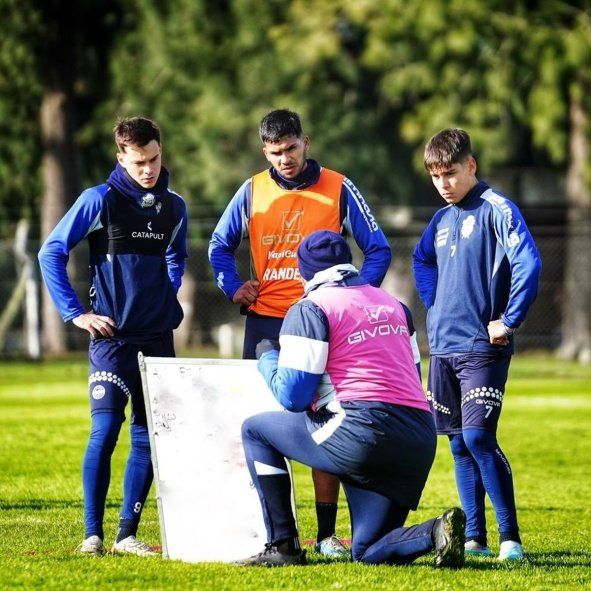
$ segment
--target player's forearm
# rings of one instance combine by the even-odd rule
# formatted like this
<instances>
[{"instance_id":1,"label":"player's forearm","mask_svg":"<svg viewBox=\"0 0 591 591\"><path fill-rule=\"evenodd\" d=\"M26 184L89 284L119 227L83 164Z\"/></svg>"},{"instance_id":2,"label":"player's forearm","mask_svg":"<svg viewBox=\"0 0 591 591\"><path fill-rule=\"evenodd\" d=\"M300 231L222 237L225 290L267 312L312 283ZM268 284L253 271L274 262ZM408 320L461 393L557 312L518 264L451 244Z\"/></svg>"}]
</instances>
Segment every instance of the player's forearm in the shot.
<instances>
[{"instance_id":1,"label":"player's forearm","mask_svg":"<svg viewBox=\"0 0 591 591\"><path fill-rule=\"evenodd\" d=\"M359 274L374 287L380 286L389 268L392 258L391 247L387 244L373 244L368 250L364 252L365 260Z\"/></svg>"},{"instance_id":2,"label":"player's forearm","mask_svg":"<svg viewBox=\"0 0 591 591\"><path fill-rule=\"evenodd\" d=\"M68 257L53 251L44 245L38 256L42 275L50 295L60 315L65 322L69 321L85 312L69 280L66 269Z\"/></svg>"},{"instance_id":3,"label":"player's forearm","mask_svg":"<svg viewBox=\"0 0 591 591\"><path fill-rule=\"evenodd\" d=\"M346 197L347 213L344 222L345 227L351 234L364 255L364 262L360 273L362 277L372 285L379 288L387 272L392 260L392 251L387 239L377 222L369 206L360 193L350 181L346 178L343 188Z\"/></svg>"},{"instance_id":4,"label":"player's forearm","mask_svg":"<svg viewBox=\"0 0 591 591\"><path fill-rule=\"evenodd\" d=\"M532 273L522 280L516 281L512 281L508 304L504 313L502 314L501 319L506 326L514 329L519 327L525 319L530 308L537 296L539 278L539 274L541 267L541 263L537 263Z\"/></svg>"},{"instance_id":5,"label":"player's forearm","mask_svg":"<svg viewBox=\"0 0 591 591\"><path fill-rule=\"evenodd\" d=\"M278 366L279 351L273 350L263 354L258 363L258 368L274 396L285 409L292 412L301 412L310 407L315 395L321 376L298 370Z\"/></svg>"},{"instance_id":6,"label":"player's forearm","mask_svg":"<svg viewBox=\"0 0 591 591\"><path fill-rule=\"evenodd\" d=\"M431 307L434 303L436 294L438 273L437 268L419 263L413 260L413 272L415 280L415 284L419 297L427 309Z\"/></svg>"},{"instance_id":7,"label":"player's forearm","mask_svg":"<svg viewBox=\"0 0 591 591\"><path fill-rule=\"evenodd\" d=\"M227 298L231 301L234 295L243 283L240 278L237 269L234 254L220 248L210 249L209 257L211 265L218 288L225 294Z\"/></svg>"},{"instance_id":8,"label":"player's forearm","mask_svg":"<svg viewBox=\"0 0 591 591\"><path fill-rule=\"evenodd\" d=\"M235 257L235 252L241 241L241 228L231 225L223 228L223 218L214 232L210 241L208 252L209 261L213 271L217 286L221 289L230 301L236 292L243 283L238 273Z\"/></svg>"},{"instance_id":9,"label":"player's forearm","mask_svg":"<svg viewBox=\"0 0 591 591\"><path fill-rule=\"evenodd\" d=\"M168 275L171 282L176 293L178 293L182 283L182 277L184 276L185 264L185 259L180 258L178 259L170 258L172 259L167 259L167 265Z\"/></svg>"},{"instance_id":10,"label":"player's forearm","mask_svg":"<svg viewBox=\"0 0 591 591\"><path fill-rule=\"evenodd\" d=\"M430 226L425 232L413 252L412 258L413 272L416 287L419 297L424 304L426 308L430 308L434 303L437 289L438 273L437 262L434 254L427 248L432 239L429 231Z\"/></svg>"}]
</instances>

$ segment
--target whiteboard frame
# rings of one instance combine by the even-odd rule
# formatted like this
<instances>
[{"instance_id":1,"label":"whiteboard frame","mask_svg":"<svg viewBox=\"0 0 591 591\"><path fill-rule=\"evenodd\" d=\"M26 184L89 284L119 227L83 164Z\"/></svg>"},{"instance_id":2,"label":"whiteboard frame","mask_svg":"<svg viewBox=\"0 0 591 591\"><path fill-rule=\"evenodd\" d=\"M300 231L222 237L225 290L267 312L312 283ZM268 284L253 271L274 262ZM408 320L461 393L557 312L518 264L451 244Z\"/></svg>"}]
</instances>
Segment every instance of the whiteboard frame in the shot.
<instances>
[{"instance_id":1,"label":"whiteboard frame","mask_svg":"<svg viewBox=\"0 0 591 591\"><path fill-rule=\"evenodd\" d=\"M160 469L158 463L157 446L155 438L155 428L148 381L148 364L169 365L224 366L241 366L245 367L256 366L256 360L221 359L205 358L150 357L145 357L140 351L138 358L143 393L145 405L150 444L150 450L156 487L157 507L161 538L163 558L170 559L169 544L165 515L164 501L161 489ZM297 526L297 516L292 468L290 461L286 458L291 484L291 501L294 518ZM263 523L262 510L261 508L261 523Z\"/></svg>"}]
</instances>

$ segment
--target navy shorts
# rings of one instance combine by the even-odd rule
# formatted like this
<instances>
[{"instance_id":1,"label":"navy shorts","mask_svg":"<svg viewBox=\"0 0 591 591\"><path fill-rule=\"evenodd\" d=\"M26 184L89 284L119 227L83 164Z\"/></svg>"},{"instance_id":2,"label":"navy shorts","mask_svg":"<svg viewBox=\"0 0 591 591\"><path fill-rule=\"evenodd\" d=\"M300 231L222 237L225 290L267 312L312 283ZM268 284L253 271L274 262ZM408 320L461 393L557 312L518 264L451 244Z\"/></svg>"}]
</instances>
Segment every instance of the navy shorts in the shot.
<instances>
[{"instance_id":1,"label":"navy shorts","mask_svg":"<svg viewBox=\"0 0 591 591\"><path fill-rule=\"evenodd\" d=\"M463 428L478 428L496 432L501 410L511 357L509 354L501 356L484 353L472 353L451 357L431 356L428 380L427 397L431 405L438 434L456 434L461 432Z\"/></svg>"},{"instance_id":2,"label":"navy shorts","mask_svg":"<svg viewBox=\"0 0 591 591\"><path fill-rule=\"evenodd\" d=\"M360 488L376 492L389 498L401 507L416 509L435 456L436 444L436 434L432 414L425 410L374 401L349 401L340 403L345 417L322 410L307 415L307 425L312 437L339 470L338 476L344 482ZM326 423L318 423L317 417L326 413L329 417Z\"/></svg>"},{"instance_id":3,"label":"navy shorts","mask_svg":"<svg viewBox=\"0 0 591 591\"><path fill-rule=\"evenodd\" d=\"M124 409L131 398L131 423L147 426L145 408L137 354L141 352L146 356L169 357L175 357L172 330L141 342L130 342L115 338L91 339L89 349L90 370L89 381L89 387L91 414L103 411L109 411L119 413L124 420Z\"/></svg>"}]
</instances>

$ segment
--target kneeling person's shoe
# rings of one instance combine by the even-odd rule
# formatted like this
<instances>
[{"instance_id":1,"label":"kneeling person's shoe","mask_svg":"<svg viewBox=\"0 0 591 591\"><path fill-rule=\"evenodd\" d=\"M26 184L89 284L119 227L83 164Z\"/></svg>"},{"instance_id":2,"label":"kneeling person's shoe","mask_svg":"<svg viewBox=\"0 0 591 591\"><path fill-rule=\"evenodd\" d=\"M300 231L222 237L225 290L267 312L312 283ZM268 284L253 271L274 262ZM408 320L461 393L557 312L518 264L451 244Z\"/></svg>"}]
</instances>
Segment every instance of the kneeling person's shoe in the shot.
<instances>
[{"instance_id":1,"label":"kneeling person's shoe","mask_svg":"<svg viewBox=\"0 0 591 591\"><path fill-rule=\"evenodd\" d=\"M440 567L459 568L464 565L465 535L465 530L466 518L464 512L458 508L452 508L443 513L436 521L434 526L432 535L435 546L435 566Z\"/></svg>"},{"instance_id":2,"label":"kneeling person's shoe","mask_svg":"<svg viewBox=\"0 0 591 591\"><path fill-rule=\"evenodd\" d=\"M245 559L233 562L234 566L260 566L273 567L280 566L303 565L307 564L306 555L305 550L299 550L292 553L284 550L279 546L267 543L263 551L255 555Z\"/></svg>"},{"instance_id":3,"label":"kneeling person's shoe","mask_svg":"<svg viewBox=\"0 0 591 591\"><path fill-rule=\"evenodd\" d=\"M140 556L157 556L158 554L146 543L139 540L134 536L132 535L121 540L113 545L112 550L114 553L123 554L130 554Z\"/></svg>"},{"instance_id":4,"label":"kneeling person's shoe","mask_svg":"<svg viewBox=\"0 0 591 591\"><path fill-rule=\"evenodd\" d=\"M315 544L314 548L316 552L330 558L346 558L350 556L350 552L338 538L334 533L333 535L326 538Z\"/></svg>"},{"instance_id":5,"label":"kneeling person's shoe","mask_svg":"<svg viewBox=\"0 0 591 591\"><path fill-rule=\"evenodd\" d=\"M81 544L78 549L80 553L85 554L91 556L103 556L106 552L102 539L97 535L92 535L85 539Z\"/></svg>"},{"instance_id":6,"label":"kneeling person's shoe","mask_svg":"<svg viewBox=\"0 0 591 591\"><path fill-rule=\"evenodd\" d=\"M464 551L466 555L486 557L491 557L492 553L489 547L481 544L475 540L470 540L465 543Z\"/></svg>"},{"instance_id":7,"label":"kneeling person's shoe","mask_svg":"<svg viewBox=\"0 0 591 591\"><path fill-rule=\"evenodd\" d=\"M513 541L503 541L500 546L500 550L498 558L499 561L514 561L521 560L525 558L525 553L523 548L521 544L517 542Z\"/></svg>"}]
</instances>

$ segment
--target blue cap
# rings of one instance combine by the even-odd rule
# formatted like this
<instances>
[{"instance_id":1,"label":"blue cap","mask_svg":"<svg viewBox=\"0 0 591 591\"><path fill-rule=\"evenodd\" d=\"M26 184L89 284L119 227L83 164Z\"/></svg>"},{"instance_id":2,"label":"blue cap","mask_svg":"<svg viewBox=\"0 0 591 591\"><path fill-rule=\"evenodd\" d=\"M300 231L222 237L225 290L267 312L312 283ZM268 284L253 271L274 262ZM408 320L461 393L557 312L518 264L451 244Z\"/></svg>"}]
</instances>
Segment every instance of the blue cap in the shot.
<instances>
[{"instance_id":1,"label":"blue cap","mask_svg":"<svg viewBox=\"0 0 591 591\"><path fill-rule=\"evenodd\" d=\"M351 251L346 241L340 234L327 230L319 230L307 236L300 245L297 252L299 269L302 277L307 281L311 279L317 272L324 270L335 265L351 263L352 259Z\"/></svg>"}]
</instances>

